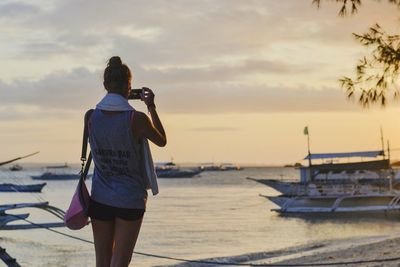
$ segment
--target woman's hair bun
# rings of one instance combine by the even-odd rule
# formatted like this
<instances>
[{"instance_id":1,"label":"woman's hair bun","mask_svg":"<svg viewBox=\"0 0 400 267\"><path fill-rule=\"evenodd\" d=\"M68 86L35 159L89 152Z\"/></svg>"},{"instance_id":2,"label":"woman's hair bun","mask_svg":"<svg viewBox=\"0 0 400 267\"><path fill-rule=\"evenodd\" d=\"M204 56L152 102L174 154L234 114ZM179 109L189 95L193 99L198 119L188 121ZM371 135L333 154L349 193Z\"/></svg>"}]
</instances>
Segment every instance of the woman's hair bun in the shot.
<instances>
[{"instance_id":1,"label":"woman's hair bun","mask_svg":"<svg viewBox=\"0 0 400 267\"><path fill-rule=\"evenodd\" d=\"M108 64L109 67L118 67L122 66L122 61L120 57L118 56L114 56L110 58Z\"/></svg>"}]
</instances>

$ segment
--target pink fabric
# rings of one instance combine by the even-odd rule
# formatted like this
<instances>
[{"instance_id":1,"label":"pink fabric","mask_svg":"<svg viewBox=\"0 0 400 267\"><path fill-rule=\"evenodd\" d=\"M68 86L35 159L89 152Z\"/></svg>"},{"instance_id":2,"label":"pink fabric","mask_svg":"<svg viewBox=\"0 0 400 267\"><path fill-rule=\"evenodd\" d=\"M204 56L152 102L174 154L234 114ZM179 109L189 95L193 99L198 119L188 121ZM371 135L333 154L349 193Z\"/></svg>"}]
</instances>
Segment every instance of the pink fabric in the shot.
<instances>
[{"instance_id":1,"label":"pink fabric","mask_svg":"<svg viewBox=\"0 0 400 267\"><path fill-rule=\"evenodd\" d=\"M64 222L69 229L76 230L83 228L84 226L88 224L89 220L87 213L87 209L89 204L90 198L88 191L86 187L85 183L80 180L73 196L69 207L65 214L64 218ZM82 194L80 199L79 194ZM81 198L82 200L84 203L81 202Z\"/></svg>"}]
</instances>

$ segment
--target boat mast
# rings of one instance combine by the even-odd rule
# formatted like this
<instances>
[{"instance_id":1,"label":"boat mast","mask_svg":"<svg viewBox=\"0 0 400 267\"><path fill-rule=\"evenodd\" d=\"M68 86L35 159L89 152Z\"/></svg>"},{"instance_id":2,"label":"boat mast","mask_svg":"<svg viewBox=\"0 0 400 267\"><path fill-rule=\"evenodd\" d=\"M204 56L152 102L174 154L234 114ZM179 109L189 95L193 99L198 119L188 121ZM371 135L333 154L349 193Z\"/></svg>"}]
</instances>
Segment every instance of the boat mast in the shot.
<instances>
[{"instance_id":1,"label":"boat mast","mask_svg":"<svg viewBox=\"0 0 400 267\"><path fill-rule=\"evenodd\" d=\"M313 172L311 167L312 165L311 155L310 148L310 140L308 126L306 126L303 131L304 135L307 135L307 139L308 153L308 161L309 165L307 171L309 173L305 175L309 177L306 178L307 181L310 180L312 181L313 179Z\"/></svg>"},{"instance_id":2,"label":"boat mast","mask_svg":"<svg viewBox=\"0 0 400 267\"><path fill-rule=\"evenodd\" d=\"M390 151L389 140L387 140L388 157L389 164L390 168L390 191L392 194L393 188L393 186L395 177L395 173L391 165L390 164Z\"/></svg>"},{"instance_id":3,"label":"boat mast","mask_svg":"<svg viewBox=\"0 0 400 267\"><path fill-rule=\"evenodd\" d=\"M306 130L307 134L308 148L308 153L309 167L311 167L312 163L311 159L310 144L310 137L308 129L308 126L306 127L307 131Z\"/></svg>"},{"instance_id":4,"label":"boat mast","mask_svg":"<svg viewBox=\"0 0 400 267\"><path fill-rule=\"evenodd\" d=\"M385 150L384 145L383 130L381 125L380 127L381 139L382 149L383 155L383 159L385 159Z\"/></svg>"}]
</instances>

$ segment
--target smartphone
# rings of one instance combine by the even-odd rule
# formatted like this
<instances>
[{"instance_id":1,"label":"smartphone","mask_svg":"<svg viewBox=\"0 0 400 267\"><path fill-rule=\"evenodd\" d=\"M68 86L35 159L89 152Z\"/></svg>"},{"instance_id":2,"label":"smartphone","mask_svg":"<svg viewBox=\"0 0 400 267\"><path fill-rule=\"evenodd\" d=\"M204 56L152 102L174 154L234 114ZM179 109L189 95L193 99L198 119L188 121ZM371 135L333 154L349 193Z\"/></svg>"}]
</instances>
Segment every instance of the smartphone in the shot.
<instances>
[{"instance_id":1,"label":"smartphone","mask_svg":"<svg viewBox=\"0 0 400 267\"><path fill-rule=\"evenodd\" d=\"M131 89L130 94L128 97L128 99L141 99L141 94L143 90L141 89Z\"/></svg>"}]
</instances>

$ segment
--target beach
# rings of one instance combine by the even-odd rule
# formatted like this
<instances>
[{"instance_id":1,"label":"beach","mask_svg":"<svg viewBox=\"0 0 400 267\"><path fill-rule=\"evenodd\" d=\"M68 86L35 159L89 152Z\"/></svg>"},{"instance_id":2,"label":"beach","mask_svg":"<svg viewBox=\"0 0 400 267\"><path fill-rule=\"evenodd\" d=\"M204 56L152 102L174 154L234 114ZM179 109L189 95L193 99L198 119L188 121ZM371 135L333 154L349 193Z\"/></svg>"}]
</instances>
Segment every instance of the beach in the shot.
<instances>
[{"instance_id":1,"label":"beach","mask_svg":"<svg viewBox=\"0 0 400 267\"><path fill-rule=\"evenodd\" d=\"M368 263L360 263L341 265L332 265L335 266L400 266L400 259L392 261L385 261L385 259L397 258L399 255L398 249L400 245L400 235L392 236L370 238L366 240L354 240L356 243L348 242L337 242L325 243L319 248L312 250L301 252L292 259L280 261L278 262L282 264L302 264L325 263L352 262L363 261L384 260Z\"/></svg>"},{"instance_id":2,"label":"beach","mask_svg":"<svg viewBox=\"0 0 400 267\"><path fill-rule=\"evenodd\" d=\"M188 263L187 262L174 265L164 265L167 266L177 266L181 267L190 266L220 266L216 264L206 264L206 262L213 262L228 263L228 266L234 266L234 264L265 265L294 265L309 266L314 264L319 265L328 264L325 266L364 266L368 267L373 266L400 266L400 259L394 260L389 260L399 257L398 248L400 244L400 235L394 236L381 236L362 238L356 238L345 240L333 240L286 248L281 250L254 253L238 255L228 258L214 258L200 259L198 263L194 262Z\"/></svg>"},{"instance_id":3,"label":"beach","mask_svg":"<svg viewBox=\"0 0 400 267\"><path fill-rule=\"evenodd\" d=\"M195 178L159 179L160 193L156 196L149 195L148 206L139 238L135 251L162 256L192 260L202 260L206 259L240 263L317 262L351 260L370 257L378 258L395 256L390 251L391 243L395 248L399 241L393 238L400 237L400 221L398 217L352 216L342 217L320 218L313 216L306 218L280 216L270 209L277 207L261 195L278 195L276 191L266 186L247 179L246 177L281 179L298 179L298 170L292 168L270 167L246 168L242 171L204 172ZM41 229L29 230L1 231L1 245L23 266L94 266L94 250L93 245ZM48 181L41 194L25 193L1 193L0 200L3 204L10 203L48 201L53 205L64 210L68 207L69 202L77 181ZM39 175L42 171L40 165L26 166L22 172L11 172L4 169L0 172L0 176L4 181L25 184L33 182L29 175ZM185 264L180 261L135 254L131 265L140 267L157 266L171 266ZM53 216L36 209L21 209L14 213L30 213L29 219L34 222L50 222L56 220ZM63 228L57 228L61 232L91 241L92 239L91 226L78 231L73 231ZM382 245L369 244L382 241ZM78 164L72 171L79 171ZM195 262L186 266L196 266ZM395 241L383 241L389 238ZM347 253L342 253L343 248ZM372 246L373 250L367 247Z\"/></svg>"}]
</instances>

